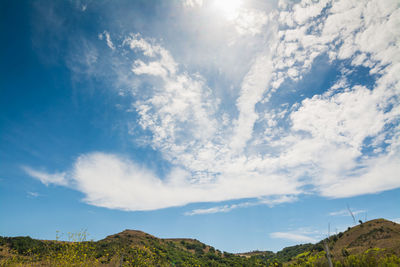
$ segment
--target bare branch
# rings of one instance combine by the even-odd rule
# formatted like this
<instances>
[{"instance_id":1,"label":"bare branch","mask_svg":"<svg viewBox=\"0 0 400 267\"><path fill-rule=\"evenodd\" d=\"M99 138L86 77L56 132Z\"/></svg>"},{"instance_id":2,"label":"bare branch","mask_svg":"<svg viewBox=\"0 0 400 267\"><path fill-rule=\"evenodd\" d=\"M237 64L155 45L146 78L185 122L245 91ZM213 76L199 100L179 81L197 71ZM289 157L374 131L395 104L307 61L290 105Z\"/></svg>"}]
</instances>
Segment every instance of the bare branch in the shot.
<instances>
[{"instance_id":1,"label":"bare branch","mask_svg":"<svg viewBox=\"0 0 400 267\"><path fill-rule=\"evenodd\" d=\"M350 214L353 219L354 225L356 225L356 221L355 217L348 204L347 203L347 208Z\"/></svg>"}]
</instances>

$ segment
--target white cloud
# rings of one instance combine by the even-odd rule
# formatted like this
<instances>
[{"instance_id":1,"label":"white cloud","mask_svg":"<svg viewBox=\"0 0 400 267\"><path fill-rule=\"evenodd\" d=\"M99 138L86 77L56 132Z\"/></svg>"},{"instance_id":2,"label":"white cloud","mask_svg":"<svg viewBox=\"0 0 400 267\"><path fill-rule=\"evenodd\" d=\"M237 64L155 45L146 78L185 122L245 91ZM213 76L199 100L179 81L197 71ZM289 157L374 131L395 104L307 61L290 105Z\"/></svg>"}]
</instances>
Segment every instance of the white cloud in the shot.
<instances>
[{"instance_id":1,"label":"white cloud","mask_svg":"<svg viewBox=\"0 0 400 267\"><path fill-rule=\"evenodd\" d=\"M107 45L110 49L115 50L115 47L111 39L109 32L105 31L97 36L100 40L104 40L102 39L105 38L106 42Z\"/></svg>"},{"instance_id":2,"label":"white cloud","mask_svg":"<svg viewBox=\"0 0 400 267\"><path fill-rule=\"evenodd\" d=\"M138 34L134 34L124 40L123 44L129 46L131 50L143 53L146 56L155 60L146 63L141 60L135 60L132 67L132 72L138 75L147 75L158 76L168 83L171 79L176 80L178 78L176 74L177 70L177 65L176 63L168 51L159 45L155 45L144 39Z\"/></svg>"},{"instance_id":3,"label":"white cloud","mask_svg":"<svg viewBox=\"0 0 400 267\"><path fill-rule=\"evenodd\" d=\"M284 195L283 196L279 196L265 197L259 198L259 200L255 202L245 202L237 204L218 206L205 209L196 209L189 212L186 212L185 215L190 215L188 216L205 214L222 213L228 212L234 209L262 205L267 205L271 207L275 206L276 205L284 203L293 202L297 200L297 196Z\"/></svg>"},{"instance_id":4,"label":"white cloud","mask_svg":"<svg viewBox=\"0 0 400 267\"><path fill-rule=\"evenodd\" d=\"M39 180L41 182L47 186L47 185L52 184L56 185L67 186L69 183L65 172L51 174L44 172L35 170L29 167L23 165L22 169L29 175L34 178Z\"/></svg>"},{"instance_id":5,"label":"white cloud","mask_svg":"<svg viewBox=\"0 0 400 267\"><path fill-rule=\"evenodd\" d=\"M354 65L358 64L383 70L383 76L377 80L375 88L372 89L360 86L349 87L347 83L337 84L324 94L304 99L299 108L291 113L292 132L276 143L283 145L290 145L290 149L281 154L282 161L300 171L303 165L307 165L312 184L316 186L322 195L332 197L346 197L368 193L378 192L400 186L396 179L398 155L397 141L398 129L392 127L391 132L395 134L389 137L384 129L399 119L398 113L392 108L387 111L387 106L399 104L387 100L399 94L392 91L400 82L391 75L397 67L399 60L396 45L400 32L392 26L399 21L394 16L399 10L399 4L389 1L381 6L380 1L335 1L328 5L325 14L319 14L320 19L309 21L308 15L317 15L314 11L324 9L326 2L310 3L300 2L291 8L296 11L292 15L288 4L280 5L288 10L278 18L290 28L280 30L281 41L277 47L278 53L274 60L276 68L281 69L289 68L284 75L273 75L273 84L284 76L296 80L301 73L307 71L316 56L326 52L328 48L331 59L350 59L355 55L363 55L352 61ZM363 155L366 139L374 140L369 147L375 148L376 155ZM391 152L379 154L380 148L384 143L389 144ZM368 12L368 19L360 19ZM292 24L292 19L301 25ZM343 87L343 91L337 91L338 87ZM298 16L296 10L303 11ZM308 16L301 17L304 12ZM309 136L300 134L306 132ZM294 54L295 61L291 60ZM282 82L277 82L277 87Z\"/></svg>"},{"instance_id":6,"label":"white cloud","mask_svg":"<svg viewBox=\"0 0 400 267\"><path fill-rule=\"evenodd\" d=\"M71 178L75 187L86 195L85 202L93 205L110 208L126 210L150 210L183 205L195 202L211 201L213 202L241 198L258 197L276 191L272 188L268 189L270 183L275 184L281 188L280 193L286 192L292 193L295 187L280 181L265 180L260 177L252 177L245 180L241 177L221 177L215 181L209 182L191 182L189 173L181 169L173 169L165 179L160 179L150 170L124 158L113 155L101 153L92 153L78 158L71 173Z\"/></svg>"},{"instance_id":7,"label":"white cloud","mask_svg":"<svg viewBox=\"0 0 400 267\"><path fill-rule=\"evenodd\" d=\"M203 4L203 0L182 0L182 3L184 7L192 8L197 7L201 7Z\"/></svg>"},{"instance_id":8,"label":"white cloud","mask_svg":"<svg viewBox=\"0 0 400 267\"><path fill-rule=\"evenodd\" d=\"M247 34L255 36L256 35L261 34L264 27L267 23L268 22L268 18L267 14L261 11L254 9L245 9L243 8L239 10L237 15L234 20L235 27L237 31L240 35L244 35Z\"/></svg>"},{"instance_id":9,"label":"white cloud","mask_svg":"<svg viewBox=\"0 0 400 267\"><path fill-rule=\"evenodd\" d=\"M329 213L330 216L351 216L351 215L347 209L342 209L344 210L334 211ZM352 210L353 215L356 215L361 213L365 213L367 211L363 210Z\"/></svg>"},{"instance_id":10,"label":"white cloud","mask_svg":"<svg viewBox=\"0 0 400 267\"><path fill-rule=\"evenodd\" d=\"M231 39L252 38L248 47L243 46L243 54L249 49L254 52L249 58L244 75L236 79L240 80L237 88L231 87L227 99L208 83L205 77L199 73L189 72L185 65L178 62L172 53L157 41L134 33L125 39L121 46L113 44L108 31L100 35L120 61L135 57L126 64L130 66L129 73L118 73L126 87L132 88L130 96L135 99L128 110L136 112L139 121L130 122L145 131L148 136L134 136L162 154L163 158L174 167L172 172L162 177L130 160L113 154L91 153L79 157L70 173L77 189L83 192L88 203L99 206L129 210L147 210L183 205L194 202L211 202L245 198L259 198L272 205L296 200L296 195L303 193L315 193L332 198L374 193L399 187L400 159L400 92L400 29L400 10L398 1L357 1L340 0L336 1L279 1L279 9L266 14L264 10L240 8L235 19L229 22L239 32ZM326 54L329 58L324 64L346 64L336 82L329 88L306 88L310 91L329 90L305 97L295 90L284 93L295 98L297 103L271 103L275 94L284 88L285 81L291 80L294 84L308 74L316 58ZM47 184L67 185L64 173L53 176L30 169L29 174ZM360 67L371 68L375 81L366 83L362 80L351 80L351 72ZM225 212L238 207L234 205L195 210L193 214ZM87 65L92 67L99 57L97 52L91 57L86 57ZM203 1L183 1L186 7L202 6ZM211 51L206 60L223 60ZM254 45L263 49L250 49Z\"/></svg>"},{"instance_id":11,"label":"white cloud","mask_svg":"<svg viewBox=\"0 0 400 267\"><path fill-rule=\"evenodd\" d=\"M319 240L316 239L303 234L301 234L290 232L274 232L270 234L270 237L278 239L284 239L293 241L298 242L308 242L315 243Z\"/></svg>"},{"instance_id":12,"label":"white cloud","mask_svg":"<svg viewBox=\"0 0 400 267\"><path fill-rule=\"evenodd\" d=\"M293 18L295 22L299 24L303 24L307 21L317 16L321 15L322 10L326 7L329 1L327 0L323 0L314 3L310 1L302 1L298 4L294 6L293 11Z\"/></svg>"},{"instance_id":13,"label":"white cloud","mask_svg":"<svg viewBox=\"0 0 400 267\"><path fill-rule=\"evenodd\" d=\"M244 78L243 81L239 97L236 104L240 115L235 123L235 132L230 145L234 150L241 151L245 147L248 140L252 137L254 124L258 118L258 115L255 109L255 105L262 100L263 94L267 92L269 82L272 70L272 63L270 59L270 55L258 57L250 70Z\"/></svg>"},{"instance_id":14,"label":"white cloud","mask_svg":"<svg viewBox=\"0 0 400 267\"><path fill-rule=\"evenodd\" d=\"M29 192L27 192L28 196L28 197L35 198L40 196L40 194L36 192L27 191Z\"/></svg>"},{"instance_id":15,"label":"white cloud","mask_svg":"<svg viewBox=\"0 0 400 267\"><path fill-rule=\"evenodd\" d=\"M267 197L261 198L259 202L261 204L265 204L270 206L271 207L272 207L279 204L285 203L289 203L294 202L298 199L297 196L291 195L281 195L283 196Z\"/></svg>"},{"instance_id":16,"label":"white cloud","mask_svg":"<svg viewBox=\"0 0 400 267\"><path fill-rule=\"evenodd\" d=\"M234 209L252 206L257 205L256 203L245 202L245 203L236 204L230 205L219 206L205 209L196 209L189 212L187 212L184 214L190 216L195 215L209 214L220 213L225 213L230 211Z\"/></svg>"},{"instance_id":17,"label":"white cloud","mask_svg":"<svg viewBox=\"0 0 400 267\"><path fill-rule=\"evenodd\" d=\"M392 219L390 220L396 223L400 224L400 218L393 218L395 219Z\"/></svg>"},{"instance_id":18,"label":"white cloud","mask_svg":"<svg viewBox=\"0 0 400 267\"><path fill-rule=\"evenodd\" d=\"M325 196L338 198L341 197L347 197L371 193L375 193L400 187L400 183L398 175L400 172L400 167L399 165L400 159L398 155L393 157L389 156L383 156L363 162L367 167L355 172L354 171L354 176L349 175L348 177L338 179L327 186L321 188L321 194Z\"/></svg>"},{"instance_id":19,"label":"white cloud","mask_svg":"<svg viewBox=\"0 0 400 267\"><path fill-rule=\"evenodd\" d=\"M99 54L98 50L94 44L89 41L85 39L77 39L72 45L77 48L78 51L70 52L66 60L67 61L67 65L73 73L73 79L76 81L82 79L82 74L86 78L90 78L94 75L96 75L99 70Z\"/></svg>"}]
</instances>

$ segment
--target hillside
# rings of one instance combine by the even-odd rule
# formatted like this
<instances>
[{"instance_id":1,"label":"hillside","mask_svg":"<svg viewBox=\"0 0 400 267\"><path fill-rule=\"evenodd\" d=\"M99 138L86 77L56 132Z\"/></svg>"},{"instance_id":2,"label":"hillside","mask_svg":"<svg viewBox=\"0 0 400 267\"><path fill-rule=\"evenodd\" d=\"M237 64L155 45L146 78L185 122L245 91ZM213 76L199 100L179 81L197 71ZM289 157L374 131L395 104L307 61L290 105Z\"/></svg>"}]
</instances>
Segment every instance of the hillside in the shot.
<instances>
[{"instance_id":1,"label":"hillside","mask_svg":"<svg viewBox=\"0 0 400 267\"><path fill-rule=\"evenodd\" d=\"M400 224L382 219L376 219L358 225L345 231L344 233L337 236L337 241L333 245L332 254L338 257L342 256L344 248L347 252L351 254L357 254L372 248L379 248L400 256Z\"/></svg>"},{"instance_id":2,"label":"hillside","mask_svg":"<svg viewBox=\"0 0 400 267\"><path fill-rule=\"evenodd\" d=\"M383 219L376 219L353 227L342 233L335 235L316 244L305 244L288 247L276 253L269 251L258 251L236 254L222 252L195 239L176 238L162 239L137 230L126 230L120 233L108 236L96 242L92 241L85 241L85 233L70 236L70 242L37 240L27 237L0 237L0 266L30 266L34 265L49 266L184 266L327 266L327 257L322 243L327 243L335 266L375 266L380 265L395 266L400 265L400 225Z\"/></svg>"},{"instance_id":3,"label":"hillside","mask_svg":"<svg viewBox=\"0 0 400 267\"><path fill-rule=\"evenodd\" d=\"M144 246L149 247L153 246L157 244L167 246L173 245L178 249L188 252L196 254L197 253L199 254L206 253L215 249L210 246L206 245L195 239L185 238L177 238L161 239L141 231L135 230L126 230L120 233L108 236L104 239L97 242L100 244L109 244L118 243L127 245L132 246Z\"/></svg>"},{"instance_id":4,"label":"hillside","mask_svg":"<svg viewBox=\"0 0 400 267\"><path fill-rule=\"evenodd\" d=\"M371 266L384 265L386 260L390 263L392 257L395 264L389 266L395 266L400 265L400 224L383 219L377 219L365 222L353 227L350 227L344 232L339 233L319 242L306 251L287 261L287 265L300 265L309 262L319 263L326 262L326 255L324 247L324 241L328 246L331 256L332 262L346 266Z\"/></svg>"}]
</instances>

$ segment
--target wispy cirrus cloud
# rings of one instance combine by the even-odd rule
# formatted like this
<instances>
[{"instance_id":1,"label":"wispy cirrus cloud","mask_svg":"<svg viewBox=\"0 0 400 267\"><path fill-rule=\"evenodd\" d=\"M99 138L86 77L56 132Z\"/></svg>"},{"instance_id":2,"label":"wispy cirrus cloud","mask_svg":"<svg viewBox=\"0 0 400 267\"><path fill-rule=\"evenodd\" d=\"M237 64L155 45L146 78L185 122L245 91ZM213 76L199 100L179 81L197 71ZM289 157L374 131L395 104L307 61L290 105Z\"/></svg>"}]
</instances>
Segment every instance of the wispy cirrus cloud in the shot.
<instances>
[{"instance_id":1,"label":"wispy cirrus cloud","mask_svg":"<svg viewBox=\"0 0 400 267\"><path fill-rule=\"evenodd\" d=\"M293 241L298 242L309 242L314 243L318 241L318 240L312 237L308 236L304 234L301 234L289 232L273 232L275 233L271 233L270 236L272 238L280 239L284 239Z\"/></svg>"},{"instance_id":2,"label":"wispy cirrus cloud","mask_svg":"<svg viewBox=\"0 0 400 267\"><path fill-rule=\"evenodd\" d=\"M189 212L186 212L185 215L190 215L188 216L206 214L221 213L228 212L235 209L255 206L262 205L267 205L271 207L284 203L288 203L293 202L297 200L297 197L292 195L285 195L281 196L276 196L259 198L258 201L248 202L246 202L235 204L219 206L203 209L195 209Z\"/></svg>"},{"instance_id":3,"label":"wispy cirrus cloud","mask_svg":"<svg viewBox=\"0 0 400 267\"><path fill-rule=\"evenodd\" d=\"M40 196L40 194L36 192L28 191L27 193L28 197L32 198L36 198Z\"/></svg>"},{"instance_id":4,"label":"wispy cirrus cloud","mask_svg":"<svg viewBox=\"0 0 400 267\"><path fill-rule=\"evenodd\" d=\"M184 214L190 216L195 215L209 214L220 213L224 213L239 208L252 206L257 204L254 203L246 202L244 203L229 205L220 206L204 209L196 209L189 212L187 212Z\"/></svg>"},{"instance_id":5,"label":"wispy cirrus cloud","mask_svg":"<svg viewBox=\"0 0 400 267\"><path fill-rule=\"evenodd\" d=\"M277 239L281 239L293 241L299 243L299 242L304 243L315 243L322 239L325 235L322 231L314 229L310 227L302 227L295 229L291 229L287 231L283 231L273 232L269 234L269 237L272 238Z\"/></svg>"},{"instance_id":6,"label":"wispy cirrus cloud","mask_svg":"<svg viewBox=\"0 0 400 267\"><path fill-rule=\"evenodd\" d=\"M351 216L350 212L348 211L350 210L344 209L343 210L335 211L329 213L330 216ZM362 214L360 213L364 213L367 211L365 210L353 210L351 211L353 215Z\"/></svg>"},{"instance_id":7,"label":"wispy cirrus cloud","mask_svg":"<svg viewBox=\"0 0 400 267\"><path fill-rule=\"evenodd\" d=\"M107 45L110 49L115 50L115 47L111 39L110 35L108 31L104 31L104 32L98 35L98 38L101 40L105 39Z\"/></svg>"},{"instance_id":8,"label":"wispy cirrus cloud","mask_svg":"<svg viewBox=\"0 0 400 267\"><path fill-rule=\"evenodd\" d=\"M52 174L42 171L38 171L30 167L24 166L21 168L29 175L34 178L38 180L47 186L51 184L57 185L66 186L69 184L67 177L66 179L66 174L65 172L57 173L52 173Z\"/></svg>"}]
</instances>

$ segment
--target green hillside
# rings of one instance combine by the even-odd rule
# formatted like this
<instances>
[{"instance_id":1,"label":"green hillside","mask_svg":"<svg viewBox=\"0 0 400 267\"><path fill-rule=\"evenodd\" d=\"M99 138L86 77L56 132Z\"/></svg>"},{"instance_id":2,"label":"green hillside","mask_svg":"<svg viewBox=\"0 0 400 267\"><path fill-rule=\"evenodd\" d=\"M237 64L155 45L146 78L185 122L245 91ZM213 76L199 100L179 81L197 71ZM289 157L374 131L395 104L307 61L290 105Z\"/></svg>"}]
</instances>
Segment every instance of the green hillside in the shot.
<instances>
[{"instance_id":1,"label":"green hillside","mask_svg":"<svg viewBox=\"0 0 400 267\"><path fill-rule=\"evenodd\" d=\"M400 225L383 219L378 219L363 223L315 244L305 244L288 247L276 253L269 251L258 251L236 254L222 252L195 239L161 239L140 231L128 230L107 237L96 242L92 241L87 241L85 232L68 236L71 242L38 240L27 237L0 237L0 266L328 266L325 244L327 244L334 266L400 266Z\"/></svg>"}]
</instances>

